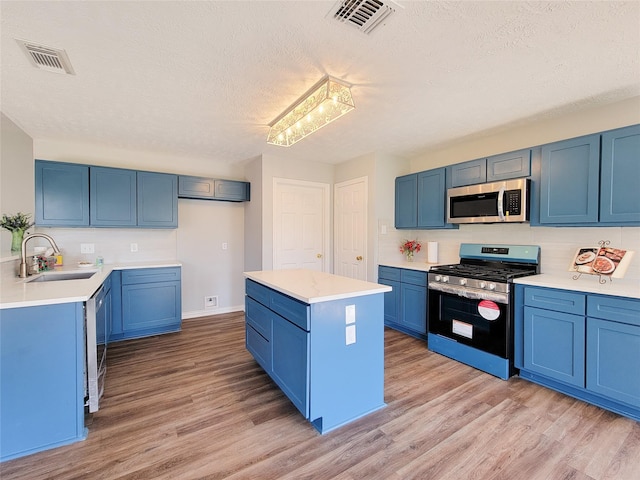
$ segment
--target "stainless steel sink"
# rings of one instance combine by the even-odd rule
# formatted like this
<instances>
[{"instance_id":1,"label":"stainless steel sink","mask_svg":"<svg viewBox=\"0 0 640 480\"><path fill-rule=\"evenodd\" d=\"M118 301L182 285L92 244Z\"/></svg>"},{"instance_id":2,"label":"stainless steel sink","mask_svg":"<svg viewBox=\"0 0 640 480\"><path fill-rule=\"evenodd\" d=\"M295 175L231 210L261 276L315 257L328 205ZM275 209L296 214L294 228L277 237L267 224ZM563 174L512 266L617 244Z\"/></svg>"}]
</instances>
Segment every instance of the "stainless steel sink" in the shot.
<instances>
[{"instance_id":1,"label":"stainless steel sink","mask_svg":"<svg viewBox=\"0 0 640 480\"><path fill-rule=\"evenodd\" d=\"M82 271L80 272L59 272L43 273L38 276L26 281L30 283L33 282L47 282L68 280L87 279L91 278L97 271Z\"/></svg>"}]
</instances>

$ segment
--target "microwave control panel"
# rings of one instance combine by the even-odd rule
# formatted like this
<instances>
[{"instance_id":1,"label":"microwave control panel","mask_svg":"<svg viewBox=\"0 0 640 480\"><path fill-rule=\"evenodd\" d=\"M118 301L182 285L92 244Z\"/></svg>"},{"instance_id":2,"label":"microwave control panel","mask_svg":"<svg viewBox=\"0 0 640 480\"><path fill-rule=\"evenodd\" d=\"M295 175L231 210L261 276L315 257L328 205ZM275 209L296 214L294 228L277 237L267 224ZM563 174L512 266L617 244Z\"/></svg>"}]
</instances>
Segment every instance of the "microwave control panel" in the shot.
<instances>
[{"instance_id":1,"label":"microwave control panel","mask_svg":"<svg viewBox=\"0 0 640 480\"><path fill-rule=\"evenodd\" d=\"M520 215L522 202L521 201L521 193L522 193L520 189L513 190L509 190L505 192L505 199L504 210L506 215Z\"/></svg>"}]
</instances>

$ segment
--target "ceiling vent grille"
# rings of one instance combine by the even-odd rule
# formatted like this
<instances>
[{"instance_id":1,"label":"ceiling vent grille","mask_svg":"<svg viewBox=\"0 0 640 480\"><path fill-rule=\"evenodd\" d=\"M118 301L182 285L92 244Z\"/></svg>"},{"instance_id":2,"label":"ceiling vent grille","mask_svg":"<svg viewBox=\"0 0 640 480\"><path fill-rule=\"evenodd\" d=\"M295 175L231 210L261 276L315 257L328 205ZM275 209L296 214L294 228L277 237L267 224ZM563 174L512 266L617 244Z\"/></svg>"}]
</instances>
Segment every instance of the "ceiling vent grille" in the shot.
<instances>
[{"instance_id":1,"label":"ceiling vent grille","mask_svg":"<svg viewBox=\"0 0 640 480\"><path fill-rule=\"evenodd\" d=\"M328 14L338 21L356 28L363 33L369 34L376 28L381 25L390 15L394 13L399 5L389 0L339 0Z\"/></svg>"},{"instance_id":2,"label":"ceiling vent grille","mask_svg":"<svg viewBox=\"0 0 640 480\"><path fill-rule=\"evenodd\" d=\"M66 51L45 46L22 40L16 40L21 49L27 56L30 62L34 67L57 73L74 75L75 73L71 65L68 57Z\"/></svg>"}]
</instances>

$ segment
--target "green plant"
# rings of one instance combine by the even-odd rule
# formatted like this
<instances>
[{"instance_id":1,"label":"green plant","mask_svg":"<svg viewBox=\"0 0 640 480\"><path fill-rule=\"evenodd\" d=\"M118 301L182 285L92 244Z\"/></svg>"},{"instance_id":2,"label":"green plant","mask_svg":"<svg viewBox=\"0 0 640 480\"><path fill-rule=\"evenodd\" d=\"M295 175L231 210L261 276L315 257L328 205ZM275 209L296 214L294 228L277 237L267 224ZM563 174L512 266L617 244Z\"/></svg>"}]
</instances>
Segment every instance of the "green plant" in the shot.
<instances>
[{"instance_id":1,"label":"green plant","mask_svg":"<svg viewBox=\"0 0 640 480\"><path fill-rule=\"evenodd\" d=\"M0 227L4 228L12 232L17 231L25 231L35 224L30 219L31 215L19 212L12 216L8 216L3 213L2 220L0 223Z\"/></svg>"}]
</instances>

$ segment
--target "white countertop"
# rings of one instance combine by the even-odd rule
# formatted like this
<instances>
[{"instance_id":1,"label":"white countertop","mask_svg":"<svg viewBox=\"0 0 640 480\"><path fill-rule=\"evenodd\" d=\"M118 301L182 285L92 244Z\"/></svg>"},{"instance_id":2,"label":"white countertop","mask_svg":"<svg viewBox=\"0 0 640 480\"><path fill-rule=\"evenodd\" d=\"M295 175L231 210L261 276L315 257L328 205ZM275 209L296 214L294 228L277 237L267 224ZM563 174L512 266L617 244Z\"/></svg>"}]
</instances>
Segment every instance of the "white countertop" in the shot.
<instances>
[{"instance_id":1,"label":"white countertop","mask_svg":"<svg viewBox=\"0 0 640 480\"><path fill-rule=\"evenodd\" d=\"M245 272L244 275L248 278L303 302L309 304L387 292L393 290L388 286L354 279L327 273L302 269L294 270L260 271Z\"/></svg>"},{"instance_id":2,"label":"white countertop","mask_svg":"<svg viewBox=\"0 0 640 480\"><path fill-rule=\"evenodd\" d=\"M583 275L576 280L572 279L576 272L568 272L565 274L541 274L514 279L515 283L519 284L553 288L589 293L617 296L640 299L640 281L636 280L615 278L610 280L606 277L606 283L602 284L598 283L599 277L595 275Z\"/></svg>"},{"instance_id":3,"label":"white countertop","mask_svg":"<svg viewBox=\"0 0 640 480\"><path fill-rule=\"evenodd\" d=\"M445 264L441 263L436 263L414 262L401 261L395 262L380 262L379 265L412 270L427 271L427 272L433 267Z\"/></svg>"},{"instance_id":4,"label":"white countertop","mask_svg":"<svg viewBox=\"0 0 640 480\"><path fill-rule=\"evenodd\" d=\"M15 308L86 301L94 294L113 270L137 269L142 268L155 268L181 266L180 262L172 261L158 261L154 262L142 262L105 265L99 268L95 267L81 268L74 264L56 267L53 273L72 272L97 272L93 276L87 279L57 281L49 282L30 282L36 275L23 279L16 276L3 276L0 292L0 309Z\"/></svg>"}]
</instances>

